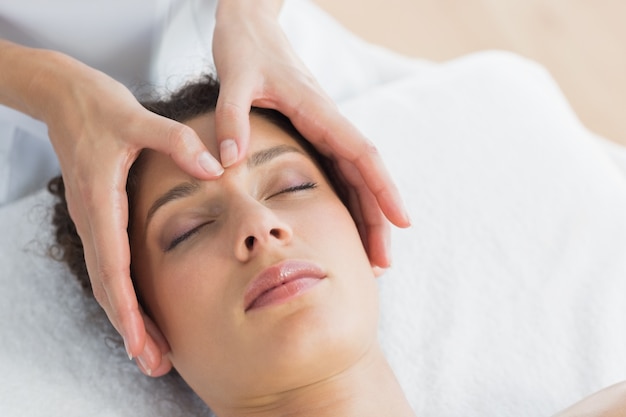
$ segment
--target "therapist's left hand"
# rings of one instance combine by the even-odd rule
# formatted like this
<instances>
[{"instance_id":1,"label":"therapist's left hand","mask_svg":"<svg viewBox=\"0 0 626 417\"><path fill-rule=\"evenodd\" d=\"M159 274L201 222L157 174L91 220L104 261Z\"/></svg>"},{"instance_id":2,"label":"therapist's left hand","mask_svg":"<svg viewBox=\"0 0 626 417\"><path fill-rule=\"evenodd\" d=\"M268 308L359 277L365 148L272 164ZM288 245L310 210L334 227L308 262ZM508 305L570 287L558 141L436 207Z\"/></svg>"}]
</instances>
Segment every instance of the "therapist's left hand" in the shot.
<instances>
[{"instance_id":1,"label":"therapist's left hand","mask_svg":"<svg viewBox=\"0 0 626 417\"><path fill-rule=\"evenodd\" d=\"M372 265L385 268L390 265L389 223L385 219L400 227L409 227L410 221L399 194L375 146L356 129L339 111L335 104L324 92L294 51L278 23L278 15L282 1L262 0L254 3L252 8L247 0L221 0L218 7L216 25L213 40L213 54L221 84L221 91L216 110L217 138L220 145L221 164L226 167L236 164L245 155L249 139L249 111L251 106L273 108L285 114L302 134L319 150L335 162L341 176L350 187L350 208L360 231Z\"/></svg>"}]
</instances>

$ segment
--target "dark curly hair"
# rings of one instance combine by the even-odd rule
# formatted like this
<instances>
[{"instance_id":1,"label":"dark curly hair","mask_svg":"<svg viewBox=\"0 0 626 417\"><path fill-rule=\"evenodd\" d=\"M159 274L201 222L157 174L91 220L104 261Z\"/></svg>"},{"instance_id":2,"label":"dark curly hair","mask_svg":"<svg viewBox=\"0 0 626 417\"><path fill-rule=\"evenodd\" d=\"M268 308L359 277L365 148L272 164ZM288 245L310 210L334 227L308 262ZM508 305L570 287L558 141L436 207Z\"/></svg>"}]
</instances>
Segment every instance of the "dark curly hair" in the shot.
<instances>
[{"instance_id":1,"label":"dark curly hair","mask_svg":"<svg viewBox=\"0 0 626 417\"><path fill-rule=\"evenodd\" d=\"M92 295L92 289L85 261L83 246L75 225L70 216L65 195L65 188L62 176L57 176L48 183L48 191L57 198L53 208L52 219L55 241L50 249L52 257L66 264L76 277L87 294ZM206 75L201 78L186 85L166 98L145 100L141 102L145 108L157 114L180 122L184 122L197 116L215 111L219 92L219 82L210 75ZM276 110L252 107L251 113L262 117L274 124L295 139L313 159L319 165L342 202L347 206L347 190L337 175L333 162L319 153L295 128L287 117ZM141 165L142 158L141 153L129 171L126 189L129 203L129 210L132 214L133 198Z\"/></svg>"}]
</instances>

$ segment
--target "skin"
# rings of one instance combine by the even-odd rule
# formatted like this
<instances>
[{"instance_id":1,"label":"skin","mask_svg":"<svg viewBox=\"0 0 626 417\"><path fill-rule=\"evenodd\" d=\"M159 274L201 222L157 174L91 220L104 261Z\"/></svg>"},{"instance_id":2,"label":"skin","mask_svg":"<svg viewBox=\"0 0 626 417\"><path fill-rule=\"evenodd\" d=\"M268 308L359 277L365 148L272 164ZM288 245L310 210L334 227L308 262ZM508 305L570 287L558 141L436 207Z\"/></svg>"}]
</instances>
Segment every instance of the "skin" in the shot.
<instances>
[{"instance_id":1,"label":"skin","mask_svg":"<svg viewBox=\"0 0 626 417\"><path fill-rule=\"evenodd\" d=\"M621 382L608 387L589 396L565 410L555 415L554 417L626 417L626 382Z\"/></svg>"},{"instance_id":2,"label":"skin","mask_svg":"<svg viewBox=\"0 0 626 417\"><path fill-rule=\"evenodd\" d=\"M310 141L335 160L345 180L352 186L351 200L362 209L354 215L366 237L371 262L383 268L390 264L388 220L400 227L407 227L410 223L398 192L373 145L339 113L336 107L320 88L290 46L278 24L278 16L282 0L255 0L253 8L247 0L220 0L217 11L213 53L223 88L216 111L218 152L209 152L193 130L182 124L155 115L142 108L127 88L107 75L56 51L29 48L0 39L0 102L46 123L51 141L59 160L65 182L69 209L84 246L86 262L95 296L124 340L129 357L135 357L144 371L156 377L170 365L161 362L169 347L157 327L140 310L130 278L130 252L127 232L128 211L125 187L128 170L142 149L152 149L170 157L184 172L200 180L210 180L220 177L226 168L237 165L247 152L250 130L247 115L251 105L274 107L290 117L296 126Z\"/></svg>"},{"instance_id":3,"label":"skin","mask_svg":"<svg viewBox=\"0 0 626 417\"><path fill-rule=\"evenodd\" d=\"M190 386L221 416L269 415L273 416L320 415L367 416L382 415L409 416L413 415L378 345L376 337L378 306L375 276L353 219L317 166L293 138L263 118L251 115L251 139L244 163L226 171L219 180L199 182L177 167L169 158L154 152L142 156L138 191L134 201L132 232L133 269L142 299L170 345L169 359ZM259 272L286 260L302 260L316 264L324 271L326 278L297 296L246 311L245 289ZM203 115L187 122L198 134L210 151L218 152L213 115ZM194 183L194 190L151 210L153 203L175 186ZM289 149L252 168L248 162L254 155L269 149L285 149ZM313 183L315 187L296 190L292 188Z\"/></svg>"}]
</instances>

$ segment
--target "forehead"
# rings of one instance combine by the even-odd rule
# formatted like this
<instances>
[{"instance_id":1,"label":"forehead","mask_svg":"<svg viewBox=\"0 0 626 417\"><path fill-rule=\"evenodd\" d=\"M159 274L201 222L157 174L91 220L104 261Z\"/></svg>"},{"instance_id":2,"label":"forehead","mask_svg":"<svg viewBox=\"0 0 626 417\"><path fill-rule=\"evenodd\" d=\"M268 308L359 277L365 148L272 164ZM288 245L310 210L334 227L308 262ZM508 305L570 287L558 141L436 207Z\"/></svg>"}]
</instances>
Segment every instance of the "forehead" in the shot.
<instances>
[{"instance_id":1,"label":"forehead","mask_svg":"<svg viewBox=\"0 0 626 417\"><path fill-rule=\"evenodd\" d=\"M307 154L297 140L274 123L259 115L250 114L250 131L247 157L260 149L281 144L287 144L295 147ZM217 143L215 119L214 113L208 113L189 120L183 123L194 129L211 154L219 161L219 147Z\"/></svg>"},{"instance_id":2,"label":"forehead","mask_svg":"<svg viewBox=\"0 0 626 417\"><path fill-rule=\"evenodd\" d=\"M142 204L136 200L141 200L157 191L185 180L195 180L179 168L169 156L152 150L146 149L132 169L129 179L129 195L133 209L141 211ZM281 145L286 145L299 150L306 156L311 158L310 154L296 139L272 122L261 116L251 114L250 119L250 134L246 160L255 153L263 149ZM183 123L193 129L212 155L219 160L219 148L216 137L214 113L208 113L193 118ZM245 162L233 168L229 168L224 175L237 171L239 166L246 165Z\"/></svg>"}]
</instances>

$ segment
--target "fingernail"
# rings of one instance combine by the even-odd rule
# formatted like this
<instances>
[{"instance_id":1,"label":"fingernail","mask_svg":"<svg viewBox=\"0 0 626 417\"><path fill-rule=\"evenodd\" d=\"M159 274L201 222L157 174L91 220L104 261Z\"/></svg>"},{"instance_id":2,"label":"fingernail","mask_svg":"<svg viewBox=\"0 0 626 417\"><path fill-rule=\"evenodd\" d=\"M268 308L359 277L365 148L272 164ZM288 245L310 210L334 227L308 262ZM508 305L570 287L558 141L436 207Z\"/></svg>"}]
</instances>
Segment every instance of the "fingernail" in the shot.
<instances>
[{"instance_id":1,"label":"fingernail","mask_svg":"<svg viewBox=\"0 0 626 417\"><path fill-rule=\"evenodd\" d=\"M235 141L231 139L227 139L221 142L220 149L220 158L223 166L228 167L232 165L237 161L238 153L238 149L237 145Z\"/></svg>"},{"instance_id":2,"label":"fingernail","mask_svg":"<svg viewBox=\"0 0 626 417\"><path fill-rule=\"evenodd\" d=\"M411 217L408 210L406 206L403 201L402 209L403 213L407 226L411 226L412 222Z\"/></svg>"},{"instance_id":3,"label":"fingernail","mask_svg":"<svg viewBox=\"0 0 626 417\"><path fill-rule=\"evenodd\" d=\"M223 168L208 152L204 152L198 157L198 162L203 169L208 173L212 175L219 176L224 172Z\"/></svg>"},{"instance_id":4,"label":"fingernail","mask_svg":"<svg viewBox=\"0 0 626 417\"><path fill-rule=\"evenodd\" d=\"M133 360L131 359L133 358L128 344L126 338L123 338L124 344L125 349L128 356L129 360Z\"/></svg>"},{"instance_id":5,"label":"fingernail","mask_svg":"<svg viewBox=\"0 0 626 417\"><path fill-rule=\"evenodd\" d=\"M377 267L379 266L374 266L373 268L374 276L377 278L381 276L386 272L387 268Z\"/></svg>"},{"instance_id":6,"label":"fingernail","mask_svg":"<svg viewBox=\"0 0 626 417\"><path fill-rule=\"evenodd\" d=\"M391 235L388 235L386 240L387 240L386 244L387 250L387 257L386 261L387 261L383 267L386 268L391 268L392 266L392 253L391 246L392 248L391 239Z\"/></svg>"},{"instance_id":7,"label":"fingernail","mask_svg":"<svg viewBox=\"0 0 626 417\"><path fill-rule=\"evenodd\" d=\"M149 366L147 366L147 362L146 361L141 354L137 358L138 361L143 369L147 374L149 376L151 376L152 372Z\"/></svg>"},{"instance_id":8,"label":"fingernail","mask_svg":"<svg viewBox=\"0 0 626 417\"><path fill-rule=\"evenodd\" d=\"M412 224L412 220L410 214L405 209L405 214L406 220L408 224L408 226L411 226Z\"/></svg>"}]
</instances>

